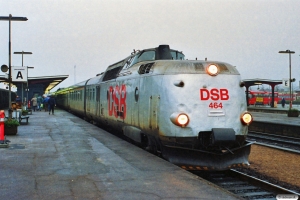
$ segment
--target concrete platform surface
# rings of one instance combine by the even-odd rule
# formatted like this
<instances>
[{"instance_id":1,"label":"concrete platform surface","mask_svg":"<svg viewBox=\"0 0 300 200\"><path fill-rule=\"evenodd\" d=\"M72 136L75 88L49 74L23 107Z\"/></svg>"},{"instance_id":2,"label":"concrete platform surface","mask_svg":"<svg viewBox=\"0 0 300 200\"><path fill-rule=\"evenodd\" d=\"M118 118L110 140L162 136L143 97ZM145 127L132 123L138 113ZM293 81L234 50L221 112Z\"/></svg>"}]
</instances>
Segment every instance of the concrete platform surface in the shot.
<instances>
[{"instance_id":1,"label":"concrete platform surface","mask_svg":"<svg viewBox=\"0 0 300 200\"><path fill-rule=\"evenodd\" d=\"M46 112L33 112L30 116L28 125L22 125L18 127L18 135L6 137L11 141L9 148L0 148L0 199L12 200L17 199L44 200L75 199L126 199L134 200L149 199L153 200L174 199L240 199L232 194L190 173L125 141L62 110L57 109L54 115L50 115Z\"/></svg>"},{"instance_id":2,"label":"concrete platform surface","mask_svg":"<svg viewBox=\"0 0 300 200\"><path fill-rule=\"evenodd\" d=\"M260 107L262 108L255 108L258 110L254 110L250 111L254 119L254 121L263 122L267 122L272 123L289 125L300 126L300 117L289 117L288 118L287 113L282 114L280 113L270 113L267 111L271 109L278 110L284 110L281 108L266 108ZM299 107L295 107L295 108L300 110Z\"/></svg>"}]
</instances>

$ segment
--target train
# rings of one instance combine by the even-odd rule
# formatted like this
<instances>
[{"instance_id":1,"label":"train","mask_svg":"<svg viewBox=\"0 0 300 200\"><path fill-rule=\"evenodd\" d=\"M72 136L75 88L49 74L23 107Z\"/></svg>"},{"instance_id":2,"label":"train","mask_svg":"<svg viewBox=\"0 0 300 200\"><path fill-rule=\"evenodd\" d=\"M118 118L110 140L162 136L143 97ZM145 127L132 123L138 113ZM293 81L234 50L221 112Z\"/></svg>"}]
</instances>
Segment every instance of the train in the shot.
<instances>
[{"instance_id":1,"label":"train","mask_svg":"<svg viewBox=\"0 0 300 200\"><path fill-rule=\"evenodd\" d=\"M4 89L0 88L0 109L8 109L9 107L9 90ZM15 102L16 98L16 93L12 91L11 92L11 101L14 102Z\"/></svg>"},{"instance_id":2,"label":"train","mask_svg":"<svg viewBox=\"0 0 300 200\"><path fill-rule=\"evenodd\" d=\"M248 101L249 105L271 105L272 99L272 92L266 91L249 91L248 94ZM288 101L289 102L291 98L289 93L278 92L274 92L274 102L276 102L276 104L280 103L283 97L286 101ZM292 100L295 101L297 100L297 93L292 93L291 96L292 96Z\"/></svg>"},{"instance_id":3,"label":"train","mask_svg":"<svg viewBox=\"0 0 300 200\"><path fill-rule=\"evenodd\" d=\"M59 89L54 93L57 106L76 114L91 122L96 123L101 127L116 131L146 150L155 154L184 169L191 170L210 170L217 171L249 165L248 158L252 144L246 140L249 125L253 119L252 115L247 111L244 84L236 67L224 62L202 60L187 60L181 51L171 49L169 45L159 45L158 47L140 50L135 50L127 57L107 67L105 71L89 79L65 88Z\"/></svg>"},{"instance_id":4,"label":"train","mask_svg":"<svg viewBox=\"0 0 300 200\"><path fill-rule=\"evenodd\" d=\"M248 93L248 97L249 105L271 105L272 99L272 92L264 91L249 91ZM279 99L278 92L274 92L274 103L275 101L278 105L278 101L282 99Z\"/></svg>"}]
</instances>

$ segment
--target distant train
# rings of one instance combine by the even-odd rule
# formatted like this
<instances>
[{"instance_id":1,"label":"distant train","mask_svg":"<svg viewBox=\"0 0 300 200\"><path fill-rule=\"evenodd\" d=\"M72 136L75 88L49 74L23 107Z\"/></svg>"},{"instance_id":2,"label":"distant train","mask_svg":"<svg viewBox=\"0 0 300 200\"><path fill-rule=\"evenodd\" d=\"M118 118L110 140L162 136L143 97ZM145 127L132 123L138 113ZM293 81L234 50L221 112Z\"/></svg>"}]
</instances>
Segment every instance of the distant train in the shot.
<instances>
[{"instance_id":1,"label":"distant train","mask_svg":"<svg viewBox=\"0 0 300 200\"><path fill-rule=\"evenodd\" d=\"M105 72L87 80L64 89L60 89L55 93L57 105L100 125L104 127L108 127L120 132L149 151L160 154L165 159L185 169L194 170L223 170L248 164L248 157L252 144L246 141L248 126L252 121L252 116L247 110L244 90L240 75L235 66L226 63L211 61L185 60L185 55L179 51L170 49L168 45L160 45L159 47L135 51L123 60L109 66Z\"/></svg>"},{"instance_id":2,"label":"distant train","mask_svg":"<svg viewBox=\"0 0 300 200\"><path fill-rule=\"evenodd\" d=\"M271 105L272 99L272 94L271 92L263 91L249 91L248 96L249 105ZM278 103L279 99L278 92L274 92L274 102Z\"/></svg>"},{"instance_id":3,"label":"distant train","mask_svg":"<svg viewBox=\"0 0 300 200\"><path fill-rule=\"evenodd\" d=\"M272 99L272 93L267 91L249 91L248 93L248 97L249 105L271 105ZM278 103L277 104L281 102L281 101L283 97L286 101L290 101L290 95L289 93L275 92L274 93L274 102ZM293 102L297 100L297 93L292 93Z\"/></svg>"},{"instance_id":4,"label":"distant train","mask_svg":"<svg viewBox=\"0 0 300 200\"><path fill-rule=\"evenodd\" d=\"M9 90L1 89L0 90L0 109L5 109L9 108ZM16 99L16 94L15 92L11 92L11 100L13 103Z\"/></svg>"}]
</instances>

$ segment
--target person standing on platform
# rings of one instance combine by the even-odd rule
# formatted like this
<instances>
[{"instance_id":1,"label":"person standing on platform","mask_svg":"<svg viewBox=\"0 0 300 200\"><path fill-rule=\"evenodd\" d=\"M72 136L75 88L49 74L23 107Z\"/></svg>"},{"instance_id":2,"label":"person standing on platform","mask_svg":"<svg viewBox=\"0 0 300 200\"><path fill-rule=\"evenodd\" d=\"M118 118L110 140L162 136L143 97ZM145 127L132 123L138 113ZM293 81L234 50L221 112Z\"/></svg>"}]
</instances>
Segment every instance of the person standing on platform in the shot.
<instances>
[{"instance_id":1,"label":"person standing on platform","mask_svg":"<svg viewBox=\"0 0 300 200\"><path fill-rule=\"evenodd\" d=\"M283 109L285 106L285 99L283 97L281 102Z\"/></svg>"},{"instance_id":2,"label":"person standing on platform","mask_svg":"<svg viewBox=\"0 0 300 200\"><path fill-rule=\"evenodd\" d=\"M49 116L51 111L52 111L52 115L54 115L54 107L56 106L56 102L54 96L51 95L49 101L48 99L48 103L49 109L48 107L49 111Z\"/></svg>"},{"instance_id":3,"label":"person standing on platform","mask_svg":"<svg viewBox=\"0 0 300 200\"><path fill-rule=\"evenodd\" d=\"M37 98L37 110L41 111L41 105L43 101L43 98L39 95Z\"/></svg>"},{"instance_id":4,"label":"person standing on platform","mask_svg":"<svg viewBox=\"0 0 300 200\"><path fill-rule=\"evenodd\" d=\"M35 111L37 107L37 99L35 95L31 100L32 102L33 111L35 112Z\"/></svg>"},{"instance_id":5,"label":"person standing on platform","mask_svg":"<svg viewBox=\"0 0 300 200\"><path fill-rule=\"evenodd\" d=\"M45 96L43 102L43 106L45 110L45 112L48 111L48 105L49 97L47 96Z\"/></svg>"},{"instance_id":6,"label":"person standing on platform","mask_svg":"<svg viewBox=\"0 0 300 200\"><path fill-rule=\"evenodd\" d=\"M22 108L22 104L21 99L19 96L16 96L16 100L17 108L18 109Z\"/></svg>"}]
</instances>

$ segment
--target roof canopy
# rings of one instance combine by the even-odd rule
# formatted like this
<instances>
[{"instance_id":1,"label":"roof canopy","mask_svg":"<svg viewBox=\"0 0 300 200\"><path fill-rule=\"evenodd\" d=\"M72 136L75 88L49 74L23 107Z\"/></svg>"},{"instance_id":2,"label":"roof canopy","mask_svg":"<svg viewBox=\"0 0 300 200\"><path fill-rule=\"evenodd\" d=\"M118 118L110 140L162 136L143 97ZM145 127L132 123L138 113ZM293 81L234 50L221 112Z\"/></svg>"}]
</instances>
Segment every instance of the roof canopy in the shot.
<instances>
[{"instance_id":1,"label":"roof canopy","mask_svg":"<svg viewBox=\"0 0 300 200\"><path fill-rule=\"evenodd\" d=\"M35 84L42 84L43 86L44 91L48 91L50 90L63 81L67 78L68 78L69 75L58 75L56 76L48 76L32 77L28 77L28 85ZM4 82L8 83L8 81L5 76L0 76L0 82ZM22 82L13 82L14 85L17 85Z\"/></svg>"},{"instance_id":2,"label":"roof canopy","mask_svg":"<svg viewBox=\"0 0 300 200\"><path fill-rule=\"evenodd\" d=\"M279 84L282 84L282 80L273 80L265 79L261 79L255 78L257 79L246 79L242 81L244 82L246 89L246 97L248 107L249 105L249 100L248 91L250 86L256 85L267 84L271 86L272 90L272 96L271 103L271 107L274 107L274 87Z\"/></svg>"},{"instance_id":3,"label":"roof canopy","mask_svg":"<svg viewBox=\"0 0 300 200\"><path fill-rule=\"evenodd\" d=\"M282 84L282 80L275 80L265 79L261 79L255 78L257 79L246 79L242 81L244 82L246 87L251 87L249 86L256 85L267 84L273 86L280 84Z\"/></svg>"}]
</instances>

